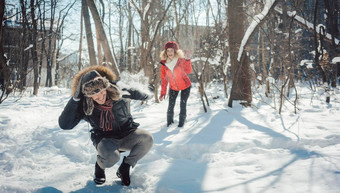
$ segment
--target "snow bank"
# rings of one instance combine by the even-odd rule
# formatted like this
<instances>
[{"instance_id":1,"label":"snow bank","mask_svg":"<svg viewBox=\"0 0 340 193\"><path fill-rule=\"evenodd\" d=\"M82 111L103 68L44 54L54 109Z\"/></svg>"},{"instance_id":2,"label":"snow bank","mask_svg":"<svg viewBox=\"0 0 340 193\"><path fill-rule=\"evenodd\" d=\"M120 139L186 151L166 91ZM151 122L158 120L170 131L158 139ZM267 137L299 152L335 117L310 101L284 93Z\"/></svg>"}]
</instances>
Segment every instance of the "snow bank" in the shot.
<instances>
[{"instance_id":1,"label":"snow bank","mask_svg":"<svg viewBox=\"0 0 340 193\"><path fill-rule=\"evenodd\" d=\"M90 125L83 121L72 130L66 131L60 129L57 122L59 114L70 97L70 91L66 89L54 88L54 92L45 92L42 88L38 97L26 93L23 97L12 96L0 105L0 182L0 192L125 192L134 193L145 192L149 193L210 192L238 192L293 192L297 193L312 192L337 192L340 188L339 180L340 140L339 122L340 104L340 93L337 88L331 96L331 103L327 104L321 89L319 93L312 92L304 85L297 85L299 97L298 105L300 110L297 115L293 113L293 108L289 103L285 103L283 113L279 116L274 104L268 100L269 104L264 103L258 93L254 93L253 100L254 108L244 108L238 104L233 104L234 108L227 108L227 99L224 98L223 87L215 83L207 90L210 106L207 113L203 113L197 88L194 84L188 103L188 113L186 125L182 128L177 128L179 108L179 98L175 110L175 125L166 128L166 118L167 100L157 104L152 99L142 106L137 102L132 103L133 114L140 127L153 133L155 143L152 149L131 171L131 185L123 188L115 174L119 164L106 170L107 182L99 187L93 181L94 165L96 161L96 152L89 138Z\"/></svg>"}]
</instances>

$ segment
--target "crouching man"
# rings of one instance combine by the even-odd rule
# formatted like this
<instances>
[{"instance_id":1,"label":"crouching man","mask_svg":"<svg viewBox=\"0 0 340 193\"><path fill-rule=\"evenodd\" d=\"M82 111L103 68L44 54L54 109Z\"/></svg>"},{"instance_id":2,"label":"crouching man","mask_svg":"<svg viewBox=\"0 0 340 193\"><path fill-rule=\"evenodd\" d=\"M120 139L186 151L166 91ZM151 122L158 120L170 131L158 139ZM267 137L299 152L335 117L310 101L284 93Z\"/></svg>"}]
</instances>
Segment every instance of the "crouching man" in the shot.
<instances>
[{"instance_id":1,"label":"crouching man","mask_svg":"<svg viewBox=\"0 0 340 193\"><path fill-rule=\"evenodd\" d=\"M82 119L86 121L92 126L91 133L91 139L97 151L97 160L95 165L94 182L98 184L102 184L106 181L105 168L110 168L120 160L120 153L123 151L129 151L129 155L124 157L122 163L115 174L121 179L122 185L130 186L130 168L135 166L138 161L149 152L153 144L153 138L150 132L138 128L139 124L134 121L130 111L130 99L141 100L145 100L150 96L133 89L124 89L129 93L122 96L121 91L114 83L117 80L115 75L109 68L102 66L92 66L81 71L74 77L73 82L72 96L66 105L59 118L59 125L62 129L67 130L73 129Z\"/></svg>"}]
</instances>

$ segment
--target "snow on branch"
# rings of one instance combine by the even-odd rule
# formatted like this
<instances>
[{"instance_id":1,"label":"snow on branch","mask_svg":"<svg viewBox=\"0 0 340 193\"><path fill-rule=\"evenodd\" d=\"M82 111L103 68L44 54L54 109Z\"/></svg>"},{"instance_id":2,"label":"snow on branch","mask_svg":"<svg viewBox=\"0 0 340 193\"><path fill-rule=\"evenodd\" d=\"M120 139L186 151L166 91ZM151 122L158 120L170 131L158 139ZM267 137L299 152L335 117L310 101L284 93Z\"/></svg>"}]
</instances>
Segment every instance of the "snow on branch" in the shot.
<instances>
[{"instance_id":1,"label":"snow on branch","mask_svg":"<svg viewBox=\"0 0 340 193\"><path fill-rule=\"evenodd\" d=\"M293 17L295 21L301 24L307 28L314 31L314 27L313 23L310 22L306 20L302 17L298 15L297 16L295 12L287 12L288 16ZM323 33L322 32L320 28L324 25L319 24L317 27L316 32L319 34ZM328 33L326 33L325 36L328 40L332 40L332 35ZM276 13L277 12L281 14L282 14L283 10L277 7L275 9ZM339 39L338 39L334 37L335 44L338 45L340 43Z\"/></svg>"},{"instance_id":2,"label":"snow on branch","mask_svg":"<svg viewBox=\"0 0 340 193\"><path fill-rule=\"evenodd\" d=\"M236 59L240 62L243 51L247 43L254 32L258 27L261 22L263 22L264 18L268 15L269 11L276 5L276 0L265 0L265 3L264 8L261 13L255 16L254 16L253 20L247 30L242 40L240 48L238 54L238 58Z\"/></svg>"},{"instance_id":3,"label":"snow on branch","mask_svg":"<svg viewBox=\"0 0 340 193\"><path fill-rule=\"evenodd\" d=\"M340 57L334 57L331 62L334 64L339 63L340 63Z\"/></svg>"},{"instance_id":4,"label":"snow on branch","mask_svg":"<svg viewBox=\"0 0 340 193\"><path fill-rule=\"evenodd\" d=\"M32 48L33 48L33 44L31 44L26 48L23 50L26 51Z\"/></svg>"},{"instance_id":5,"label":"snow on branch","mask_svg":"<svg viewBox=\"0 0 340 193\"><path fill-rule=\"evenodd\" d=\"M75 50L77 51L72 52L65 56L57 59L57 62L60 62L66 59L72 55L79 52L79 50Z\"/></svg>"},{"instance_id":6,"label":"snow on branch","mask_svg":"<svg viewBox=\"0 0 340 193\"><path fill-rule=\"evenodd\" d=\"M143 21L147 20L146 19L146 15L149 10L151 6L150 4L151 4L149 1L145 8L143 14L144 12L143 17Z\"/></svg>"}]
</instances>

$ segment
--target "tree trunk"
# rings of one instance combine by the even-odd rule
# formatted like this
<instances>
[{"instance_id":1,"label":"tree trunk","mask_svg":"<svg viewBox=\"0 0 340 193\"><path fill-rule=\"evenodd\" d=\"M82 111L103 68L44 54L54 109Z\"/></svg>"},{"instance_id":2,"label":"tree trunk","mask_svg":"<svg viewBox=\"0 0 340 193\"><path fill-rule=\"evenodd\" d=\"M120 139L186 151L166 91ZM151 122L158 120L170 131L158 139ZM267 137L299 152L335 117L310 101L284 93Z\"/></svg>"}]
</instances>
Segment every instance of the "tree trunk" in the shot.
<instances>
[{"instance_id":1,"label":"tree trunk","mask_svg":"<svg viewBox=\"0 0 340 193\"><path fill-rule=\"evenodd\" d=\"M2 75L3 70L7 62L6 57L5 59L4 52L2 38L3 27L5 26L1 25L0 26L0 74ZM0 2L0 21L3 21L4 15L5 9L4 11L5 6L5 2L6 1L2 0ZM0 77L3 78L3 76Z\"/></svg>"},{"instance_id":2,"label":"tree trunk","mask_svg":"<svg viewBox=\"0 0 340 193\"><path fill-rule=\"evenodd\" d=\"M232 100L241 100L250 103L252 99L251 90L251 83L249 69L248 60L244 51L240 61L237 60L240 47L241 43L244 33L244 20L243 1L235 0L230 0L228 6L228 12L229 34L229 45L231 64L231 77L233 82L229 100L228 106L232 108Z\"/></svg>"},{"instance_id":3,"label":"tree trunk","mask_svg":"<svg viewBox=\"0 0 340 193\"><path fill-rule=\"evenodd\" d=\"M47 62L47 71L45 87L51 87L52 85L52 70L54 54L54 50L52 47L52 40L54 35L53 29L55 16L56 4L57 3L56 0L52 0L51 3L51 8L50 10L51 14L50 23L50 27L48 33L48 48L46 56ZM54 44L55 46L55 41Z\"/></svg>"},{"instance_id":4,"label":"tree trunk","mask_svg":"<svg viewBox=\"0 0 340 193\"><path fill-rule=\"evenodd\" d=\"M128 5L128 26L127 43L127 68L130 73L132 73L132 57L132 52L136 49L132 49L132 33L133 25L132 12L130 2Z\"/></svg>"},{"instance_id":5,"label":"tree trunk","mask_svg":"<svg viewBox=\"0 0 340 193\"><path fill-rule=\"evenodd\" d=\"M32 28L32 42L33 46L32 51L32 57L34 72L33 91L33 95L38 95L39 84L38 79L39 73L38 75L38 70L39 66L37 52L37 21L35 18L35 11L34 0L31 0L30 3L31 10Z\"/></svg>"},{"instance_id":6,"label":"tree trunk","mask_svg":"<svg viewBox=\"0 0 340 193\"><path fill-rule=\"evenodd\" d=\"M10 76L8 66L5 64L7 64L7 60L5 56L4 57L3 40L2 42L3 25L0 25L0 92L1 90L0 99L0 104L6 99L9 93L7 90L9 87L10 83L9 78ZM0 1L0 21L3 21L4 14L5 12L4 7L5 9L5 1Z\"/></svg>"},{"instance_id":7,"label":"tree trunk","mask_svg":"<svg viewBox=\"0 0 340 193\"><path fill-rule=\"evenodd\" d=\"M84 18L83 11L81 11L81 15L80 28L80 35L79 46L78 50L79 54L78 61L78 70L80 71L82 68L82 48L83 32L83 24ZM82 7L83 9L83 6Z\"/></svg>"},{"instance_id":8,"label":"tree trunk","mask_svg":"<svg viewBox=\"0 0 340 193\"><path fill-rule=\"evenodd\" d=\"M43 10L41 10L41 6L38 6L39 12L40 17L43 17L41 18L40 19L40 37L41 41L40 48L39 62L38 77L38 83L40 87L41 81L41 74L43 63L44 57L44 53L46 56L46 42L47 32L45 24L46 18L46 2L44 1L42 1Z\"/></svg>"},{"instance_id":9,"label":"tree trunk","mask_svg":"<svg viewBox=\"0 0 340 193\"><path fill-rule=\"evenodd\" d=\"M26 85L26 78L28 66L29 58L29 52L26 52L25 49L26 48L29 46L30 40L28 33L29 27L27 16L27 12L26 7L25 8L26 2L22 0L20 1L20 5L22 10L22 20L23 22L22 27L22 31L20 49L21 60L17 67L17 72L16 76L17 80L16 83L19 84L17 87L18 88L22 90L23 90Z\"/></svg>"},{"instance_id":10,"label":"tree trunk","mask_svg":"<svg viewBox=\"0 0 340 193\"><path fill-rule=\"evenodd\" d=\"M264 34L263 32L259 34L261 34L261 44L262 50L261 48L262 54L262 62L263 78L265 82L266 87L265 92L266 97L268 97L270 92L268 76L268 71L266 65L265 50L266 50L265 47Z\"/></svg>"},{"instance_id":11,"label":"tree trunk","mask_svg":"<svg viewBox=\"0 0 340 193\"><path fill-rule=\"evenodd\" d=\"M96 40L97 44L97 50L98 58L97 56L98 60L98 65L103 65L103 60L102 49L101 45L100 41L101 42L99 38L100 37L99 32L100 31L96 30L96 34L97 42Z\"/></svg>"},{"instance_id":12,"label":"tree trunk","mask_svg":"<svg viewBox=\"0 0 340 193\"><path fill-rule=\"evenodd\" d=\"M142 1L142 5L141 12L142 10L141 21L141 38L142 42L141 47L141 56L140 65L141 69L143 69L146 76L149 77L149 81L150 81L152 76L151 77L152 72L150 66L150 60L148 52L148 48L150 43L150 34L149 36L150 31L150 27L149 18L150 12L153 8L153 3L151 2L146 1ZM148 4L149 9L146 9L146 8Z\"/></svg>"},{"instance_id":13,"label":"tree trunk","mask_svg":"<svg viewBox=\"0 0 340 193\"><path fill-rule=\"evenodd\" d=\"M107 39L103 25L99 15L99 13L93 0L87 0L88 6L90 10L95 24L96 30L98 30L99 38L96 39L99 39L102 46L104 52L104 56L106 60L106 61L110 63L112 69L118 78L119 76L119 72L116 61L113 56Z\"/></svg>"},{"instance_id":14,"label":"tree trunk","mask_svg":"<svg viewBox=\"0 0 340 193\"><path fill-rule=\"evenodd\" d=\"M127 65L125 61L125 57L124 52L125 48L124 50L123 35L123 27L124 23L123 20L123 16L122 9L120 9L119 12L119 20L118 24L119 28L119 37L120 47L119 62L118 62L120 69L125 70L126 70ZM121 7L121 0L119 0L119 4Z\"/></svg>"},{"instance_id":15,"label":"tree trunk","mask_svg":"<svg viewBox=\"0 0 340 193\"><path fill-rule=\"evenodd\" d=\"M41 6L38 6L39 12L41 18L40 19L40 39L41 39L39 60L38 71L38 79L37 81L40 87L41 81L41 74L43 62L44 56L45 50L46 52L45 46L46 36L46 29L45 25L46 17L45 6L46 2L44 1L42 1L43 10L41 10Z\"/></svg>"},{"instance_id":16,"label":"tree trunk","mask_svg":"<svg viewBox=\"0 0 340 193\"><path fill-rule=\"evenodd\" d=\"M313 25L314 29L314 41L315 59L315 64L317 68L321 75L323 83L327 82L326 74L325 73L322 69L320 63L320 59L319 61L320 54L318 50L319 45L318 42L318 35L317 37L318 32L316 31L317 21L317 14L319 1L317 0L315 2L314 19Z\"/></svg>"},{"instance_id":17,"label":"tree trunk","mask_svg":"<svg viewBox=\"0 0 340 193\"><path fill-rule=\"evenodd\" d=\"M327 16L326 20L327 28L331 35L332 36L330 49L329 52L330 59L340 55L340 47L336 45L335 40L336 37L339 37L339 30L338 28L340 20L338 19L340 15L339 11L339 5L340 5L337 1L329 0L324 0L325 7L327 11L326 12ZM332 87L336 87L336 82L338 69L338 65L336 64L331 64L330 69L330 83Z\"/></svg>"},{"instance_id":18,"label":"tree trunk","mask_svg":"<svg viewBox=\"0 0 340 193\"><path fill-rule=\"evenodd\" d=\"M118 57L116 56L115 52L114 45L112 37L111 33L112 35L112 29L113 27L111 25L112 21L111 23L111 18L113 18L112 13L113 12L111 8L111 3L109 3L109 18L108 16L109 22L109 27L108 31L109 29L109 34L110 42L112 50L113 57L114 59ZM119 66L120 65L117 65L117 69Z\"/></svg>"},{"instance_id":19,"label":"tree trunk","mask_svg":"<svg viewBox=\"0 0 340 193\"><path fill-rule=\"evenodd\" d=\"M174 16L175 18L176 25L174 35L175 33L175 37L179 38L180 24L178 17L179 18L177 11L176 2L177 1L173 1Z\"/></svg>"},{"instance_id":20,"label":"tree trunk","mask_svg":"<svg viewBox=\"0 0 340 193\"><path fill-rule=\"evenodd\" d=\"M83 16L85 27L87 42L89 55L90 61L90 65L97 65L96 55L95 52L94 47L93 36L91 26L90 17L87 4L87 0L82 0L82 8Z\"/></svg>"},{"instance_id":21,"label":"tree trunk","mask_svg":"<svg viewBox=\"0 0 340 193\"><path fill-rule=\"evenodd\" d=\"M6 64L7 62L7 60L5 56L4 55L3 43L2 39L3 25L0 25L0 88L4 88L5 86L5 80L7 79L5 75L5 68L7 68ZM0 1L0 21L3 21L5 10L5 1Z\"/></svg>"}]
</instances>

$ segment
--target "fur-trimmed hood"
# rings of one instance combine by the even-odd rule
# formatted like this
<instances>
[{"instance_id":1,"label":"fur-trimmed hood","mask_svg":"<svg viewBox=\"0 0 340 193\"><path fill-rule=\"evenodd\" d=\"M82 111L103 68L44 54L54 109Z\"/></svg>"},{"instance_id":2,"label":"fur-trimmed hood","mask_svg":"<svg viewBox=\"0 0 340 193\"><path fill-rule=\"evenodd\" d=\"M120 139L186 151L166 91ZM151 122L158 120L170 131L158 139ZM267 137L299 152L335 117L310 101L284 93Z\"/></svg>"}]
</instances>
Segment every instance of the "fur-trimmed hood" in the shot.
<instances>
[{"instance_id":1,"label":"fur-trimmed hood","mask_svg":"<svg viewBox=\"0 0 340 193\"><path fill-rule=\"evenodd\" d=\"M106 88L107 92L107 97L115 101L121 98L121 93L119 88L115 84L117 77L109 68L102 66L92 66L82 70L76 74L73 80L72 90L72 94L73 98L78 86L80 80L83 85L81 85L82 92L85 96L83 98L83 110L86 115L92 115L94 108L94 102L91 96L95 93L97 93Z\"/></svg>"},{"instance_id":2,"label":"fur-trimmed hood","mask_svg":"<svg viewBox=\"0 0 340 193\"><path fill-rule=\"evenodd\" d=\"M112 83L114 83L117 81L117 77L114 72L107 67L103 66L95 65L97 66L91 66L84 69L78 72L73 79L72 88L72 96L74 96L76 90L81 77L88 72L94 70L98 72L101 76L106 78L107 79Z\"/></svg>"}]
</instances>

